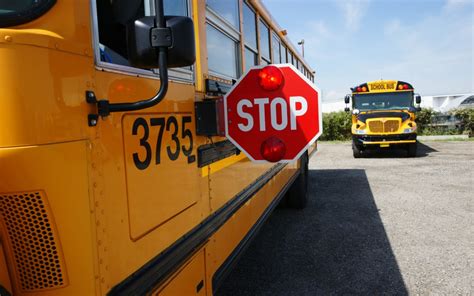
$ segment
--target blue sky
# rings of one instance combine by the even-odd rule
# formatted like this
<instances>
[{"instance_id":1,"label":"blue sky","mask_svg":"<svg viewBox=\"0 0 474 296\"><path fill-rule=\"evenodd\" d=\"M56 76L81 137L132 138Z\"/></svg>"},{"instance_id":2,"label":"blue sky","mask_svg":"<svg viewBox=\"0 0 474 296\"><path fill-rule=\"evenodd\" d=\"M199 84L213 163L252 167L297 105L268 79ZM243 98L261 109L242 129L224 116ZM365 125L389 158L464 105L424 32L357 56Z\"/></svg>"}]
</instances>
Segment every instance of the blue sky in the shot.
<instances>
[{"instance_id":1,"label":"blue sky","mask_svg":"<svg viewBox=\"0 0 474 296\"><path fill-rule=\"evenodd\" d=\"M411 83L421 95L429 95L474 92L474 60L473 20L474 10L473 1L465 0L294 0L263 0L264 4L282 28L288 30L288 36L295 45L301 39L305 39L305 58L316 71L316 83L323 92L323 100L330 101L341 99L349 92L349 88L364 82L382 79L402 80Z\"/></svg>"}]
</instances>

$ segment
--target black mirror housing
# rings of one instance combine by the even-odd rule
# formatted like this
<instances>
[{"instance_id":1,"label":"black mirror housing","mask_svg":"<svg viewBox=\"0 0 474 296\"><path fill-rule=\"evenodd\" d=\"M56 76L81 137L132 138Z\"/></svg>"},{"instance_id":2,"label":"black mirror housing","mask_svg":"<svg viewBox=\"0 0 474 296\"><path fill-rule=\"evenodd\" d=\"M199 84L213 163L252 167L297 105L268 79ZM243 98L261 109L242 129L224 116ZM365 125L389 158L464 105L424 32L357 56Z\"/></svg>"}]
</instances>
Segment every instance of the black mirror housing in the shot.
<instances>
[{"instance_id":1,"label":"black mirror housing","mask_svg":"<svg viewBox=\"0 0 474 296\"><path fill-rule=\"evenodd\" d=\"M416 95L415 98L416 104L420 104L421 102L421 96L420 95Z\"/></svg>"},{"instance_id":2,"label":"black mirror housing","mask_svg":"<svg viewBox=\"0 0 474 296\"><path fill-rule=\"evenodd\" d=\"M346 95L344 99L345 104L349 104L350 100L351 95L350 97L350 95Z\"/></svg>"},{"instance_id":3,"label":"black mirror housing","mask_svg":"<svg viewBox=\"0 0 474 296\"><path fill-rule=\"evenodd\" d=\"M166 26L169 30L159 31L167 34L157 36L164 39L171 45L168 48L168 67L183 67L193 65L196 58L195 48L194 27L192 19L187 17L179 16L165 16ZM155 26L155 17L151 16L147 16L130 23L127 27L127 47L129 60L130 64L134 67L145 69L158 68L158 50L152 44L152 30ZM153 35L154 40L157 35Z\"/></svg>"},{"instance_id":4,"label":"black mirror housing","mask_svg":"<svg viewBox=\"0 0 474 296\"><path fill-rule=\"evenodd\" d=\"M344 111L346 112L350 112L350 108L349 107L345 107Z\"/></svg>"},{"instance_id":5,"label":"black mirror housing","mask_svg":"<svg viewBox=\"0 0 474 296\"><path fill-rule=\"evenodd\" d=\"M417 112L421 111L421 107L417 107L415 108Z\"/></svg>"}]
</instances>

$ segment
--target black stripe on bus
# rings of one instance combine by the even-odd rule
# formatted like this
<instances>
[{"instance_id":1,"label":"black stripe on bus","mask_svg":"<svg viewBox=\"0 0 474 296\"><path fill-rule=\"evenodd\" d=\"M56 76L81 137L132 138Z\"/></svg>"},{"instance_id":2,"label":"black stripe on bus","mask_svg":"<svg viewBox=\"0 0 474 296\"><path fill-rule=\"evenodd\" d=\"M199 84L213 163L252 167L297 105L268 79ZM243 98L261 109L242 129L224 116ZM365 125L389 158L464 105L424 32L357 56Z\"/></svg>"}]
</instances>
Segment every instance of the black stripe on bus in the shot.
<instances>
[{"instance_id":1,"label":"black stripe on bus","mask_svg":"<svg viewBox=\"0 0 474 296\"><path fill-rule=\"evenodd\" d=\"M228 140L218 142L199 146L197 150L198 160L198 167L200 168L230 156L240 154L240 150L233 144Z\"/></svg>"},{"instance_id":2,"label":"black stripe on bus","mask_svg":"<svg viewBox=\"0 0 474 296\"><path fill-rule=\"evenodd\" d=\"M1 285L0 286L0 296L11 296L11 294L12 293L8 292L8 290Z\"/></svg>"},{"instance_id":3,"label":"black stripe on bus","mask_svg":"<svg viewBox=\"0 0 474 296\"><path fill-rule=\"evenodd\" d=\"M285 164L278 164L274 166L235 196L228 202L189 232L179 239L169 247L148 262L110 290L108 295L144 295L150 292L156 287L163 283L175 272L206 243L211 236L236 212L287 165Z\"/></svg>"},{"instance_id":4,"label":"black stripe on bus","mask_svg":"<svg viewBox=\"0 0 474 296\"><path fill-rule=\"evenodd\" d=\"M290 181L284 186L277 196L267 208L262 215L257 221L238 245L231 254L218 269L215 273L212 280L213 294L215 294L223 280L224 280L237 262L240 257L244 252L247 248L252 240L256 236L263 225L280 201L285 195L288 190L293 183L300 174L300 170L297 170L298 173L294 175Z\"/></svg>"}]
</instances>

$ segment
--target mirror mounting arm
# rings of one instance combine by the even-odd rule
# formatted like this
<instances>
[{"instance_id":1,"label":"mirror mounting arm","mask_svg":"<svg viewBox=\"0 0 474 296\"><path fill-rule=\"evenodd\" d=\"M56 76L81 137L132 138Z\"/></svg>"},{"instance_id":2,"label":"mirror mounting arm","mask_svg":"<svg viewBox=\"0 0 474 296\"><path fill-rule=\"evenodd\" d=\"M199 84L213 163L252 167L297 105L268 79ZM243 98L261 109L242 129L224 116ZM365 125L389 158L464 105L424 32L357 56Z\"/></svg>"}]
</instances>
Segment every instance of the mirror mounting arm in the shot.
<instances>
[{"instance_id":1,"label":"mirror mounting arm","mask_svg":"<svg viewBox=\"0 0 474 296\"><path fill-rule=\"evenodd\" d=\"M97 104L97 114L89 114L88 119L89 126L93 126L97 125L98 116L107 117L110 113L114 112L133 111L148 108L156 105L161 102L167 93L169 81L168 78L168 49L172 44L172 32L166 25L164 14L163 0L155 0L156 13L155 22L156 27L151 30L151 37L152 45L158 49L158 60L160 83L160 87L157 93L151 98L131 103L111 103L107 100L97 100L93 91L86 91L86 103Z\"/></svg>"}]
</instances>

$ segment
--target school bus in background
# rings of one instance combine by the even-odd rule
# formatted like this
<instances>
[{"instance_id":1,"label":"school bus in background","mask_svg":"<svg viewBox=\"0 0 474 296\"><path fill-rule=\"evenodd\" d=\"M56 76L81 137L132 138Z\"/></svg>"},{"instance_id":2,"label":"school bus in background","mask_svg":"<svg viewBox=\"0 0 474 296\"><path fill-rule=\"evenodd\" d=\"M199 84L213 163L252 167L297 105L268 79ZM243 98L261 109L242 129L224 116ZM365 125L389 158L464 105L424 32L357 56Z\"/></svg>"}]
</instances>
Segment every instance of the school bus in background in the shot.
<instances>
[{"instance_id":1,"label":"school bus in background","mask_svg":"<svg viewBox=\"0 0 474 296\"><path fill-rule=\"evenodd\" d=\"M0 295L212 295L223 277L276 205L283 201L289 206L302 209L306 204L308 159L315 150L315 144L297 161L287 164L253 164L220 133L214 102L229 90L233 82L254 64L291 63L314 82L313 72L259 1L177 0L109 1L10 0L1 2L0 13L0 119Z\"/></svg>"},{"instance_id":2,"label":"school bus in background","mask_svg":"<svg viewBox=\"0 0 474 296\"><path fill-rule=\"evenodd\" d=\"M361 84L355 87L351 88L352 93L344 98L347 105L352 98L352 124L351 128L353 156L358 158L364 155L364 151L368 149L384 149L392 146L405 148L409 157L415 157L417 152L417 126L415 121L416 115L416 111L420 111L421 96L415 93L412 85L403 81L387 80L380 80ZM345 111L351 111L347 106Z\"/></svg>"}]
</instances>

